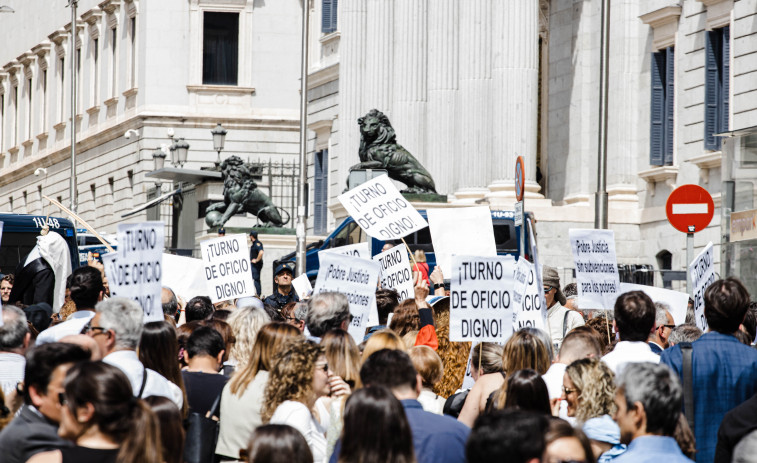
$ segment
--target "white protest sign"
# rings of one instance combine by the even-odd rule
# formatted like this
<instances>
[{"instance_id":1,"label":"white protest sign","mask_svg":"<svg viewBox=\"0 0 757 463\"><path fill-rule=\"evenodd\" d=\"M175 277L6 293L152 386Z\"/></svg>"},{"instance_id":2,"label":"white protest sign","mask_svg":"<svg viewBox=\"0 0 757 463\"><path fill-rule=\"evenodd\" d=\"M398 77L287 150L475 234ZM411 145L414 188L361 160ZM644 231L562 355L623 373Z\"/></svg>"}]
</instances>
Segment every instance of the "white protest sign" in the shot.
<instances>
[{"instance_id":1,"label":"white protest sign","mask_svg":"<svg viewBox=\"0 0 757 463\"><path fill-rule=\"evenodd\" d=\"M699 253L695 259L689 264L688 269L691 281L693 294L691 296L694 302L694 307L696 324L703 332L707 330L708 325L704 315L704 293L707 287L716 280L714 272L714 260L713 243L709 242L705 249Z\"/></svg>"},{"instance_id":2,"label":"white protest sign","mask_svg":"<svg viewBox=\"0 0 757 463\"><path fill-rule=\"evenodd\" d=\"M426 227L427 223L409 202L405 199L386 174L366 182L339 196L339 200L351 216L366 233L372 237L381 240L398 239Z\"/></svg>"},{"instance_id":3,"label":"white protest sign","mask_svg":"<svg viewBox=\"0 0 757 463\"><path fill-rule=\"evenodd\" d=\"M651 286L620 282L619 295L630 291L642 291L650 297L654 303L661 302L667 304L670 308L670 312L674 320L676 326L685 323L689 295L683 292L670 290Z\"/></svg>"},{"instance_id":4,"label":"white protest sign","mask_svg":"<svg viewBox=\"0 0 757 463\"><path fill-rule=\"evenodd\" d=\"M569 238L574 260L580 307L587 309L612 309L619 293L619 279L615 247L614 234L613 230L595 229L569 229Z\"/></svg>"},{"instance_id":5,"label":"white protest sign","mask_svg":"<svg viewBox=\"0 0 757 463\"><path fill-rule=\"evenodd\" d=\"M450 278L452 270L452 255L459 255L492 257L497 255L490 209L484 205L477 207L431 209L427 210L428 221L437 263L440 267L445 278Z\"/></svg>"},{"instance_id":6,"label":"white protest sign","mask_svg":"<svg viewBox=\"0 0 757 463\"><path fill-rule=\"evenodd\" d=\"M144 322L163 321L163 314L161 300L162 278L163 271L162 260L164 245L164 222L152 221L143 223L127 224L119 224L117 229L118 251L104 254L102 256L111 296L116 297L124 297L134 300L139 303L144 312Z\"/></svg>"},{"instance_id":7,"label":"white protest sign","mask_svg":"<svg viewBox=\"0 0 757 463\"><path fill-rule=\"evenodd\" d=\"M319 255L320 265L315 287L314 294L325 292L338 292L344 294L348 299L353 320L348 330L357 344L362 342L367 324L370 309L375 304L375 295L380 269L379 263L369 260L352 257L335 253L324 253Z\"/></svg>"},{"instance_id":8,"label":"white protest sign","mask_svg":"<svg viewBox=\"0 0 757 463\"><path fill-rule=\"evenodd\" d=\"M238 298L254 296L256 294L251 272L247 244L247 237L243 234L236 234L203 241L200 243L204 266L204 272L210 299L213 303Z\"/></svg>"},{"instance_id":9,"label":"white protest sign","mask_svg":"<svg viewBox=\"0 0 757 463\"><path fill-rule=\"evenodd\" d=\"M301 298L309 296L312 292L313 288L308 277L306 273L304 273L292 280L292 285L297 295Z\"/></svg>"},{"instance_id":10,"label":"white protest sign","mask_svg":"<svg viewBox=\"0 0 757 463\"><path fill-rule=\"evenodd\" d=\"M546 331L546 327L544 314L546 311L540 310L543 306L541 297L537 278L534 264L528 261L524 258L520 258L516 267L514 278L515 282L513 288L514 311L513 314L513 329L516 330L527 327L537 328ZM514 302L519 299L522 302Z\"/></svg>"},{"instance_id":11,"label":"white protest sign","mask_svg":"<svg viewBox=\"0 0 757 463\"><path fill-rule=\"evenodd\" d=\"M543 290L542 267L539 260L537 245L533 230L533 225L531 218L527 218L529 234L529 240L530 248L533 259L533 263L532 267L535 278L533 279L529 278L529 281L524 304L529 303L529 297L531 298L530 302L531 310L535 310L537 314L541 314L541 323L539 326L538 318L534 318L535 327L546 331L552 336L548 327L547 316L547 306L544 292Z\"/></svg>"},{"instance_id":12,"label":"white protest sign","mask_svg":"<svg viewBox=\"0 0 757 463\"><path fill-rule=\"evenodd\" d=\"M201 259L164 253L162 259L163 276L162 281L162 285L171 289L177 297L182 299L186 303L192 298L199 295L204 295L206 286L206 280L204 274L204 265Z\"/></svg>"},{"instance_id":13,"label":"white protest sign","mask_svg":"<svg viewBox=\"0 0 757 463\"><path fill-rule=\"evenodd\" d=\"M457 342L473 341L500 342L507 340L513 332L512 319L513 313L512 292L515 261L512 256L481 257L463 256L454 256L452 260L450 317L450 341Z\"/></svg>"},{"instance_id":14,"label":"white protest sign","mask_svg":"<svg viewBox=\"0 0 757 463\"><path fill-rule=\"evenodd\" d=\"M371 259L371 254L370 247L368 242L359 243L332 248L319 251L319 253L333 252L345 255L367 259Z\"/></svg>"},{"instance_id":15,"label":"white protest sign","mask_svg":"<svg viewBox=\"0 0 757 463\"><path fill-rule=\"evenodd\" d=\"M382 288L393 289L397 290L399 294L399 300L402 301L406 299L415 297L414 293L413 278L410 265L407 248L404 244L400 244L384 252L373 257L373 260L377 262L381 265L380 282Z\"/></svg>"},{"instance_id":16,"label":"white protest sign","mask_svg":"<svg viewBox=\"0 0 757 463\"><path fill-rule=\"evenodd\" d=\"M0 246L2 243L2 239L3 227L3 223L4 222L0 221ZM0 317L0 326L2 326L2 321Z\"/></svg>"}]
</instances>

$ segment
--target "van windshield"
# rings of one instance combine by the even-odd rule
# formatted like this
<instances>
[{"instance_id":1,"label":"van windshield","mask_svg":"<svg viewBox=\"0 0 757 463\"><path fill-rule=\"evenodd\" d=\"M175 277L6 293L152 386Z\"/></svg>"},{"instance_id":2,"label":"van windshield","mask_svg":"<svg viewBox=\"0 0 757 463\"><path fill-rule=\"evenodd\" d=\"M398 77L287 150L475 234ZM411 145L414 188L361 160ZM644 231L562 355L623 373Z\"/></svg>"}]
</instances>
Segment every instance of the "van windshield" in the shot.
<instances>
[{"instance_id":1,"label":"van windshield","mask_svg":"<svg viewBox=\"0 0 757 463\"><path fill-rule=\"evenodd\" d=\"M330 244L331 248L360 243L367 237L359 226L354 222L350 222L334 237Z\"/></svg>"},{"instance_id":2,"label":"van windshield","mask_svg":"<svg viewBox=\"0 0 757 463\"><path fill-rule=\"evenodd\" d=\"M33 233L4 232L2 236L2 245L0 248L0 272L5 273L14 273L17 266L21 261L32 249L36 244L36 239L37 235Z\"/></svg>"}]
</instances>

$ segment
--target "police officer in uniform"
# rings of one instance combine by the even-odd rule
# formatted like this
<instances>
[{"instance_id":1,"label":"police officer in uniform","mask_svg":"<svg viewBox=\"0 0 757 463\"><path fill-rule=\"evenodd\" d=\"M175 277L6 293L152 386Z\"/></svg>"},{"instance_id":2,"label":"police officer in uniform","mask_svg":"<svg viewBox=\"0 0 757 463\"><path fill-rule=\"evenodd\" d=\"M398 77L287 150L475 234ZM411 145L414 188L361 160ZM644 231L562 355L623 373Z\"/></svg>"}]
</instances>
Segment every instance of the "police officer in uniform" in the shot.
<instances>
[{"instance_id":1,"label":"police officer in uniform","mask_svg":"<svg viewBox=\"0 0 757 463\"><path fill-rule=\"evenodd\" d=\"M274 293L266 298L264 301L265 304L271 306L277 310L277 311L281 309L287 304L291 302L298 302L299 298L292 286L292 280L293 274L291 268L284 264L280 264L275 268L274 289Z\"/></svg>"},{"instance_id":2,"label":"police officer in uniform","mask_svg":"<svg viewBox=\"0 0 757 463\"><path fill-rule=\"evenodd\" d=\"M250 238L252 242L252 245L250 249L251 271L257 295L261 296L261 282L260 278L263 265L263 244L258 239L258 233L255 231L250 231Z\"/></svg>"}]
</instances>

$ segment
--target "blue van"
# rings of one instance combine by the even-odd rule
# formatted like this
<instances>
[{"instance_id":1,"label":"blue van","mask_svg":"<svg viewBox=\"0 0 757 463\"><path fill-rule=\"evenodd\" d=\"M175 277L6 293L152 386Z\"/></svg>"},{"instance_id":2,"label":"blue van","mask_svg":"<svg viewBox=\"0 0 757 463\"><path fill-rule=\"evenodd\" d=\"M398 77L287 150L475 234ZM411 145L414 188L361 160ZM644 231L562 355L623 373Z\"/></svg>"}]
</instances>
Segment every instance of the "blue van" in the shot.
<instances>
[{"instance_id":1,"label":"blue van","mask_svg":"<svg viewBox=\"0 0 757 463\"><path fill-rule=\"evenodd\" d=\"M97 237L84 228L78 228L76 232L78 247L78 258L81 266L87 265L88 259L88 255L91 251L95 260L102 262L102 255L111 252ZM115 251L117 249L115 235L101 234L101 235Z\"/></svg>"},{"instance_id":2,"label":"blue van","mask_svg":"<svg viewBox=\"0 0 757 463\"><path fill-rule=\"evenodd\" d=\"M0 212L0 222L3 222L2 236L0 238L0 274L13 273L18 265L37 243L37 237L45 223L45 215L35 215L4 213ZM72 271L80 266L75 225L68 219L57 217L48 217L47 222L50 231L60 234L68 245L72 267Z\"/></svg>"},{"instance_id":3,"label":"blue van","mask_svg":"<svg viewBox=\"0 0 757 463\"><path fill-rule=\"evenodd\" d=\"M347 217L326 239L309 244L306 252L306 272L310 281L315 281L319 267L319 261L318 252L337 247L369 241L371 256L378 255L386 242L368 236L351 217ZM519 235L520 227L515 227L513 211L491 211L496 246L498 255L512 255L517 258L520 254ZM429 269L429 273L433 271L436 261L429 228L427 227L404 237L411 252L419 249L424 251ZM292 252L273 262L274 269L280 264L286 264L294 269L296 253ZM534 223L534 216L527 211L526 216ZM526 250L530 249L528 234L526 234ZM417 211L427 220L426 210ZM400 244L401 240L391 240L391 244ZM532 257L526 252L525 256L531 261Z\"/></svg>"}]
</instances>

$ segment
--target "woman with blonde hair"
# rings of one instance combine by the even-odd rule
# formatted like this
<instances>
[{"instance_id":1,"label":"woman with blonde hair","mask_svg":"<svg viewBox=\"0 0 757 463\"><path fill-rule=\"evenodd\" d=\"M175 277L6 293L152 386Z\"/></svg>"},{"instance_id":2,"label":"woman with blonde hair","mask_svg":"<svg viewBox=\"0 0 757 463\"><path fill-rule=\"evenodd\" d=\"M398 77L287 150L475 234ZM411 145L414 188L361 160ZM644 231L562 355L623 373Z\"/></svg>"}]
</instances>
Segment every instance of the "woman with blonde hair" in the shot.
<instances>
[{"instance_id":1,"label":"woman with blonde hair","mask_svg":"<svg viewBox=\"0 0 757 463\"><path fill-rule=\"evenodd\" d=\"M290 341L303 339L298 329L291 325L279 322L264 325L258 333L250 356L243 369L238 369L222 390L220 430L215 453L225 458L238 459L240 450L247 448L250 434L263 423L261 416L264 392L275 355Z\"/></svg>"},{"instance_id":2,"label":"woman with blonde hair","mask_svg":"<svg viewBox=\"0 0 757 463\"><path fill-rule=\"evenodd\" d=\"M383 349L389 349L406 351L405 345L402 339L393 331L389 329L384 329L376 332L369 338L365 345L361 358L361 365L372 354Z\"/></svg>"},{"instance_id":3,"label":"woman with blonde hair","mask_svg":"<svg viewBox=\"0 0 757 463\"><path fill-rule=\"evenodd\" d=\"M227 320L232 329L235 342L232 346L229 355L229 360L225 363L232 366L236 369L244 369L250 358L257 334L261 327L271 321L270 317L263 309L252 306L243 306L234 310Z\"/></svg>"},{"instance_id":4,"label":"woman with blonde hair","mask_svg":"<svg viewBox=\"0 0 757 463\"><path fill-rule=\"evenodd\" d=\"M330 377L331 397L320 397L316 402L316 409L317 417L323 428L327 430L328 453L331 454L342 431L343 423L343 412L346 400L354 388L359 385L360 379L359 375L361 362L359 350L352 337L346 330L330 330L323 336L320 344L324 349L325 354L329 367L334 374Z\"/></svg>"},{"instance_id":5,"label":"woman with blonde hair","mask_svg":"<svg viewBox=\"0 0 757 463\"><path fill-rule=\"evenodd\" d=\"M266 388L262 416L264 423L289 425L301 432L310 447L315 463L327 461L327 442L324 429L312 413L317 399L330 393L329 379L331 372L322 347L311 342L303 341L296 341L285 345L275 358Z\"/></svg>"}]
</instances>

